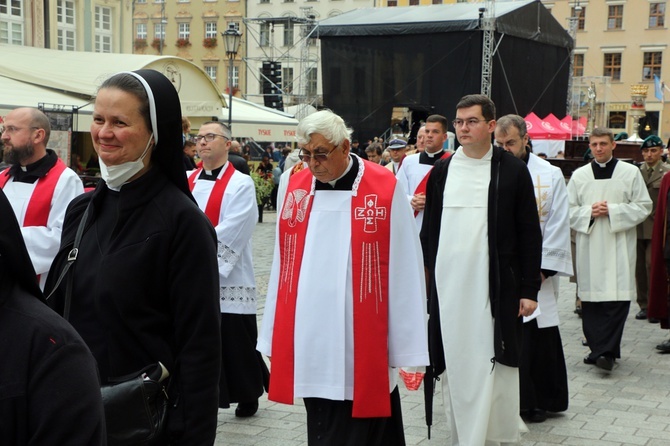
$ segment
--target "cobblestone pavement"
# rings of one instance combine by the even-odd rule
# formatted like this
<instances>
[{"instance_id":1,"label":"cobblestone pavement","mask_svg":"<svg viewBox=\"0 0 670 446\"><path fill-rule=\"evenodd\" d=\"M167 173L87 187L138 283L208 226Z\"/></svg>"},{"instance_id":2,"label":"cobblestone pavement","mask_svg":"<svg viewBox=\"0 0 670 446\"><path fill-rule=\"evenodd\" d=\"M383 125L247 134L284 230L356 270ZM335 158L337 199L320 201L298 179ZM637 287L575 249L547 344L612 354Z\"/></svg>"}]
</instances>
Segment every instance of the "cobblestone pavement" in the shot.
<instances>
[{"instance_id":1,"label":"cobblestone pavement","mask_svg":"<svg viewBox=\"0 0 670 446\"><path fill-rule=\"evenodd\" d=\"M559 308L561 321L561 332L568 370L570 397L570 406L565 413L550 414L547 422L527 425L530 431L522 436L522 445L576 445L601 446L628 445L663 446L670 445L670 356L657 353L654 347L668 335L656 324L635 320L634 316L638 309L636 304L632 303L622 342L622 356L610 374L583 363L582 359L588 352L588 348L582 346L581 320L573 313L575 286L566 279L561 279ZM307 446L304 408L298 399L293 407L269 402L265 394L260 401L260 409L254 417L247 419L235 419L234 409L220 410L216 445ZM401 387L402 407L407 445L446 445L450 435L439 392L435 399L435 414L431 440L427 439L425 423L422 390L411 392ZM264 222L257 225L254 235L254 254L255 272L260 297L258 320L260 325L274 246L276 213L264 211Z\"/></svg>"}]
</instances>

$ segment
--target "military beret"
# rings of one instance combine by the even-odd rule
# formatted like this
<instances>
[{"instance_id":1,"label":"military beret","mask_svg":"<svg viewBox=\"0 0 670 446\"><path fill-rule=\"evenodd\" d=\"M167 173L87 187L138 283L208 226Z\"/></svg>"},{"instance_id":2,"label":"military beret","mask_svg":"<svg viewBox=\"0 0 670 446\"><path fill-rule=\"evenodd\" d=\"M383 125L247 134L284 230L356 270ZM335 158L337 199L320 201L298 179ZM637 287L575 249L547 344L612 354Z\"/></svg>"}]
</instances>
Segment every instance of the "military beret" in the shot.
<instances>
[{"instance_id":1,"label":"military beret","mask_svg":"<svg viewBox=\"0 0 670 446\"><path fill-rule=\"evenodd\" d=\"M663 143L661 139L656 135L651 135L644 139L644 140L641 146L641 150L644 149L654 147L663 147Z\"/></svg>"}]
</instances>

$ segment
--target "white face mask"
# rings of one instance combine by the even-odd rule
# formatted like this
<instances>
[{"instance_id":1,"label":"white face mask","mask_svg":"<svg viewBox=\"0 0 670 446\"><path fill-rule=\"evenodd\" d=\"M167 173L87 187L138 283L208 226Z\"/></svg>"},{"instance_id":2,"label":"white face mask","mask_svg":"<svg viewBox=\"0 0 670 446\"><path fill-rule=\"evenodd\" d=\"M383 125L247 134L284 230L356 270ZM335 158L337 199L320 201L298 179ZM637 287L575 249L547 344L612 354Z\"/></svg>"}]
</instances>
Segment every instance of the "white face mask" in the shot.
<instances>
[{"instance_id":1,"label":"white face mask","mask_svg":"<svg viewBox=\"0 0 670 446\"><path fill-rule=\"evenodd\" d=\"M108 186L113 189L118 189L130 179L144 168L143 160L148 152L148 150L153 139L153 134L152 134L141 156L136 160L113 166L106 166L101 157L99 160L101 176Z\"/></svg>"}]
</instances>

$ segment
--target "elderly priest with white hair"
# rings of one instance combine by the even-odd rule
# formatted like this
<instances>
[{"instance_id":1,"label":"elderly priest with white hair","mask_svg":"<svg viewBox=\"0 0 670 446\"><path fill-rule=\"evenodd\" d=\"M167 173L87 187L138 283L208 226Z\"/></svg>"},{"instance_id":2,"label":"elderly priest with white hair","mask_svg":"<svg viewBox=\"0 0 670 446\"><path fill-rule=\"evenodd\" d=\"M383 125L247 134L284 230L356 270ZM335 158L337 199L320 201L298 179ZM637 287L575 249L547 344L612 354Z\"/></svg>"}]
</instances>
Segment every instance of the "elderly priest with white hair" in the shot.
<instances>
[{"instance_id":1,"label":"elderly priest with white hair","mask_svg":"<svg viewBox=\"0 0 670 446\"><path fill-rule=\"evenodd\" d=\"M292 404L295 397L304 398L309 444L405 445L396 367L428 365L424 272L419 240L407 198L393 174L382 166L366 161L350 152L350 131L340 117L329 111L320 111L302 119L297 128L300 157L309 167L291 176L278 219L278 233L264 316L257 348L272 359L269 400Z\"/></svg>"}]
</instances>

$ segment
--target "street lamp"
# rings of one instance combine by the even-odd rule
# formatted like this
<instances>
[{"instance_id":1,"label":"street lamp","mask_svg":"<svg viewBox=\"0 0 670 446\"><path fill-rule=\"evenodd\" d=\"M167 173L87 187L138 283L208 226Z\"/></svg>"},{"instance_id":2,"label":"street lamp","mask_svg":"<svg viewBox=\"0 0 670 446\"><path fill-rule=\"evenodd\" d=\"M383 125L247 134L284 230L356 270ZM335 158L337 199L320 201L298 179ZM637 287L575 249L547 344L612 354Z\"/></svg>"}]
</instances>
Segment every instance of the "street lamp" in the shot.
<instances>
[{"instance_id":1,"label":"street lamp","mask_svg":"<svg viewBox=\"0 0 670 446\"><path fill-rule=\"evenodd\" d=\"M232 104L233 88L232 84L233 76L233 62L238 51L241 39L242 33L236 29L235 25L231 23L226 31L221 33L224 41L225 49L229 61L228 80L229 99L228 104L229 113L228 120L228 125L229 129L232 129Z\"/></svg>"}]
</instances>

